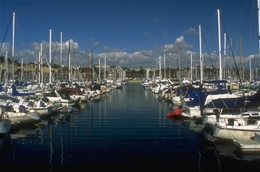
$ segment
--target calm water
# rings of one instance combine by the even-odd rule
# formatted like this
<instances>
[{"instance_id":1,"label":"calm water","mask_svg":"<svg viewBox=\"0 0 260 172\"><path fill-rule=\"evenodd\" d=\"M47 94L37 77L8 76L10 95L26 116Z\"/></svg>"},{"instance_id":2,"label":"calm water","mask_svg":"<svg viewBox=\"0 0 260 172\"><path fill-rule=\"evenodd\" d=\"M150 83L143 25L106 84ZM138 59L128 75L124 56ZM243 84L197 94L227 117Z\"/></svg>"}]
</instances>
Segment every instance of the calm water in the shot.
<instances>
[{"instance_id":1,"label":"calm water","mask_svg":"<svg viewBox=\"0 0 260 172\"><path fill-rule=\"evenodd\" d=\"M157 169L165 171L172 171L175 169L198 171L229 171L231 166L233 170L246 169L259 171L259 164L254 156L246 157L240 157L234 156L232 145L222 144L215 146L204 144L199 133L194 131L194 125L193 121L168 119L165 116L168 111L174 107L170 104L163 101L159 101L155 95L138 84L126 85L121 89L114 90L101 96L100 100L93 101L88 103L81 104L81 111L68 114L56 114L48 118L42 120L39 125L25 126L19 126L19 130L10 134L10 145L3 147L0 156L0 169L7 168L14 171L24 169L27 171L33 171L37 170L46 171L73 171L80 168L92 171L95 169L112 169L120 171L127 171L145 169ZM216 153L218 149L219 154Z\"/></svg>"}]
</instances>

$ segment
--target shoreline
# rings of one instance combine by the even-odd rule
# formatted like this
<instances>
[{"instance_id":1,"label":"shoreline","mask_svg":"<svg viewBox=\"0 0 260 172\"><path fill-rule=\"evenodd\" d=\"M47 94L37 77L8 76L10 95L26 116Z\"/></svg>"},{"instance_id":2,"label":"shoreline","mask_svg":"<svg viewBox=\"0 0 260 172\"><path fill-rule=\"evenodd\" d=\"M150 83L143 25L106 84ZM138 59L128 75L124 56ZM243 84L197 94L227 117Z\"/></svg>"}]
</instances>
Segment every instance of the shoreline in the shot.
<instances>
[{"instance_id":1,"label":"shoreline","mask_svg":"<svg viewBox=\"0 0 260 172\"><path fill-rule=\"evenodd\" d=\"M129 84L141 84L142 80L128 80Z\"/></svg>"}]
</instances>

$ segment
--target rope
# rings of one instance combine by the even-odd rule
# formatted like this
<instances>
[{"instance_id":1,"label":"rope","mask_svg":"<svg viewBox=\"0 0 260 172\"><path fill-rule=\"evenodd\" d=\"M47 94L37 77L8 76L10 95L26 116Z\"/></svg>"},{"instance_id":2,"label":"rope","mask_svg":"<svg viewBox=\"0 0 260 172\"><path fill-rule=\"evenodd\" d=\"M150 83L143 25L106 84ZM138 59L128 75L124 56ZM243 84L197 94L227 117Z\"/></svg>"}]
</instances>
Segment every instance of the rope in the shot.
<instances>
[{"instance_id":1,"label":"rope","mask_svg":"<svg viewBox=\"0 0 260 172\"><path fill-rule=\"evenodd\" d=\"M233 35L238 35L241 29L241 27L243 23L242 23L244 19L245 14L247 5L248 4L248 0L246 0L244 4L243 5L242 9L240 13L238 21L235 27L235 28L239 28L237 30L237 34L235 31L232 33L236 33ZM239 45L239 44L238 42L235 49L237 50Z\"/></svg>"},{"instance_id":2,"label":"rope","mask_svg":"<svg viewBox=\"0 0 260 172\"><path fill-rule=\"evenodd\" d=\"M233 60L235 65L235 69L238 71L237 63L236 62L233 51L232 47L230 46L230 49ZM242 88L242 84L240 74L239 76L239 72L236 72L237 76L239 80L240 88ZM223 26L225 31L227 30L223 19L221 16L221 20L223 24ZM228 39L227 38L228 42L228 46L229 45L231 45L229 37L227 33L226 31L226 34L226 35Z\"/></svg>"},{"instance_id":3,"label":"rope","mask_svg":"<svg viewBox=\"0 0 260 172\"><path fill-rule=\"evenodd\" d=\"M12 19L12 17L11 17L6 31L3 39L0 47L0 51L1 53L2 46L4 42L5 38L7 34L7 32L10 26Z\"/></svg>"},{"instance_id":4,"label":"rope","mask_svg":"<svg viewBox=\"0 0 260 172\"><path fill-rule=\"evenodd\" d=\"M211 64L213 68L214 70L215 68L215 66L213 64L212 59L210 55L207 42L205 41L205 42L208 53L208 54L210 58ZM205 40L205 37L202 31L202 35L204 39Z\"/></svg>"},{"instance_id":5,"label":"rope","mask_svg":"<svg viewBox=\"0 0 260 172\"><path fill-rule=\"evenodd\" d=\"M248 33L250 33L248 35L248 39L251 39L252 37L255 38L257 37L251 35L251 33L255 33L252 31L252 25L254 24L251 24L255 21L251 20L250 25L250 29ZM251 17L252 19L255 11L257 12L255 9L255 7L258 5L254 2L256 1L253 1L251 11ZM253 46L251 45L251 41L249 41L249 47ZM254 65L255 67L255 62Z\"/></svg>"},{"instance_id":6,"label":"rope","mask_svg":"<svg viewBox=\"0 0 260 172\"><path fill-rule=\"evenodd\" d=\"M226 109L230 109L228 107L222 99L222 103L225 105Z\"/></svg>"}]
</instances>

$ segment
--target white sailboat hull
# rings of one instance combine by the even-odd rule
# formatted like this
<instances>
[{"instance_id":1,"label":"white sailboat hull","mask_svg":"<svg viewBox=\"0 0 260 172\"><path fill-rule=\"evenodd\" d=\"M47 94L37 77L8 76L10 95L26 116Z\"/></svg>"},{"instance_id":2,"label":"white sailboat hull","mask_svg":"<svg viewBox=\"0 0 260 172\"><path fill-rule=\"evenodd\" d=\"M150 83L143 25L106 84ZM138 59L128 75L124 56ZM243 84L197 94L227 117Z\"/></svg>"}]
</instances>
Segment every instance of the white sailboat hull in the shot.
<instances>
[{"instance_id":1,"label":"white sailboat hull","mask_svg":"<svg viewBox=\"0 0 260 172\"><path fill-rule=\"evenodd\" d=\"M27 113L21 112L22 113L16 112L5 112L5 114L7 117L11 122L11 124L15 124L32 123L40 120L40 116L35 112L29 113L31 112Z\"/></svg>"},{"instance_id":2,"label":"white sailboat hull","mask_svg":"<svg viewBox=\"0 0 260 172\"><path fill-rule=\"evenodd\" d=\"M48 106L50 107L40 107L31 109L30 112L35 112L40 116L50 115L53 111L53 110L52 106Z\"/></svg>"},{"instance_id":3,"label":"white sailboat hull","mask_svg":"<svg viewBox=\"0 0 260 172\"><path fill-rule=\"evenodd\" d=\"M187 117L194 118L199 118L201 117L200 108L199 106L189 107L191 106L183 105L183 107L185 111L185 112L182 113L182 115Z\"/></svg>"},{"instance_id":4,"label":"white sailboat hull","mask_svg":"<svg viewBox=\"0 0 260 172\"><path fill-rule=\"evenodd\" d=\"M215 125L213 135L215 138L229 140L249 140L253 137L255 132L259 132L260 131L260 127L259 129L255 127L255 128L250 127L246 126L242 127L224 128L218 127L220 126Z\"/></svg>"},{"instance_id":5,"label":"white sailboat hull","mask_svg":"<svg viewBox=\"0 0 260 172\"><path fill-rule=\"evenodd\" d=\"M82 102L87 101L87 96L83 95L70 95L70 97L73 101L77 101L80 97L80 101Z\"/></svg>"}]
</instances>

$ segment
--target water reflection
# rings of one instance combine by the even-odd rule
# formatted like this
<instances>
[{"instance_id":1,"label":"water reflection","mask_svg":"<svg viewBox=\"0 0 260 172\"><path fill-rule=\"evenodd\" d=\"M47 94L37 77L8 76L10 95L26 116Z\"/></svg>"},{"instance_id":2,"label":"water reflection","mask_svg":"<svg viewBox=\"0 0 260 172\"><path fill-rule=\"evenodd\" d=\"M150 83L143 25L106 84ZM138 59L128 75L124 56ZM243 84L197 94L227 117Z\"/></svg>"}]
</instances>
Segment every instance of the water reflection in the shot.
<instances>
[{"instance_id":1,"label":"water reflection","mask_svg":"<svg viewBox=\"0 0 260 172\"><path fill-rule=\"evenodd\" d=\"M11 138L9 134L2 134L0 137L0 154L1 156L3 152L6 147L10 145Z\"/></svg>"},{"instance_id":2,"label":"water reflection","mask_svg":"<svg viewBox=\"0 0 260 172\"><path fill-rule=\"evenodd\" d=\"M71 114L69 113L59 113L57 114L56 114L52 116L51 117L52 121L56 124L67 122L71 119L70 118Z\"/></svg>"},{"instance_id":3,"label":"water reflection","mask_svg":"<svg viewBox=\"0 0 260 172\"><path fill-rule=\"evenodd\" d=\"M15 126L15 127L13 126L11 131L10 134L12 141L13 139L28 138L32 138L36 137L37 133L38 135L39 128L39 124L26 124L28 125L23 125Z\"/></svg>"},{"instance_id":4,"label":"water reflection","mask_svg":"<svg viewBox=\"0 0 260 172\"><path fill-rule=\"evenodd\" d=\"M231 142L216 141L214 142L207 141L201 143L202 150L205 154L211 152L211 154L215 155L214 158L216 163L215 164L211 163L212 167L214 167L214 165L218 172L219 171L226 171L230 170L231 167L233 171L245 171L243 170L250 171L259 171L260 167L260 158L259 154L251 155L253 154L241 154L237 149L235 145Z\"/></svg>"},{"instance_id":5,"label":"water reflection","mask_svg":"<svg viewBox=\"0 0 260 172\"><path fill-rule=\"evenodd\" d=\"M223 161L223 157L230 157L233 148L223 147L227 145L213 146L214 142L209 142L202 138L202 129L204 126L197 121L180 118L166 118L166 114L172 107L168 103L158 100L155 95L141 87L128 85L122 89L114 90L101 96L100 101L93 101L81 104L81 110L73 113L58 113L42 120L38 125L34 125L29 127L21 126L15 132L11 133L11 147L5 149L5 155L2 164L17 169L23 165L39 164L41 170L48 171L59 171L73 169L72 167L116 167L124 169L140 169L140 167L160 167L161 170L172 170L179 167L183 170L188 169L194 171L219 171L225 169L227 162Z\"/></svg>"}]
</instances>

